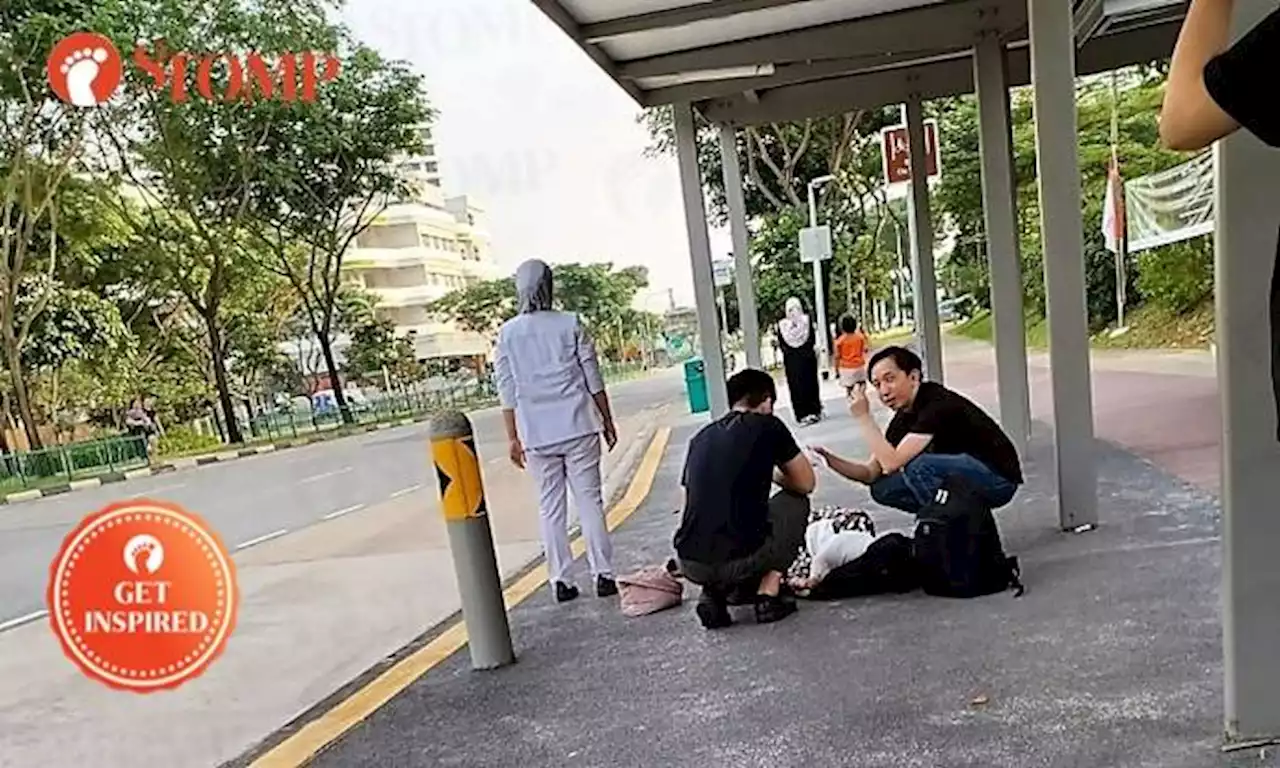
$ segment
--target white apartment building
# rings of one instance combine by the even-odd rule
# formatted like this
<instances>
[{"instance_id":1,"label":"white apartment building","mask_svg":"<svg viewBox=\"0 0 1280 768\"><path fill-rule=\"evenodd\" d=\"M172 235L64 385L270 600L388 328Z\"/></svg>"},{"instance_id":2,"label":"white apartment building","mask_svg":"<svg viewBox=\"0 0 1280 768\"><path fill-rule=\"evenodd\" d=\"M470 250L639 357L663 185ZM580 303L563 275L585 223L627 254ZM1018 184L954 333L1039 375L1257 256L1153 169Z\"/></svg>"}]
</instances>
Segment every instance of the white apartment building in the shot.
<instances>
[{"instance_id":1,"label":"white apartment building","mask_svg":"<svg viewBox=\"0 0 1280 768\"><path fill-rule=\"evenodd\" d=\"M442 183L435 143L431 125L424 125L417 128L423 145L423 151L420 155L406 156L400 160L397 167L400 172L406 179L423 187L428 186L438 188L442 187Z\"/></svg>"},{"instance_id":2,"label":"white apartment building","mask_svg":"<svg viewBox=\"0 0 1280 768\"><path fill-rule=\"evenodd\" d=\"M358 239L343 261L348 280L378 296L377 314L395 323L397 334L412 336L419 360L488 356L491 344L487 338L431 316L426 306L451 291L480 281L498 278L503 274L492 259L488 235L483 226L484 211L466 195L445 198L438 183L421 184L419 197L394 204L382 212Z\"/></svg>"}]
</instances>

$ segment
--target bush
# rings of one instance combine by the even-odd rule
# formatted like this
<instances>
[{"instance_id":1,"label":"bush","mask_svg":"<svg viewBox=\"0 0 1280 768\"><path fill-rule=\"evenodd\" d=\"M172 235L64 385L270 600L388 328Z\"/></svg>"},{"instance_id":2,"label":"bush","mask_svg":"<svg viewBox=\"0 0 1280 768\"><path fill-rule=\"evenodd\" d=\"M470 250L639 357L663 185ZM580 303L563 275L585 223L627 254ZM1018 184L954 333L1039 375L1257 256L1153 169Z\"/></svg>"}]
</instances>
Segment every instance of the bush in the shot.
<instances>
[{"instance_id":1,"label":"bush","mask_svg":"<svg viewBox=\"0 0 1280 768\"><path fill-rule=\"evenodd\" d=\"M1205 236L1144 251L1138 254L1138 270L1137 287L1143 296L1170 312L1181 314L1195 308L1213 295L1214 285L1214 271L1212 241Z\"/></svg>"},{"instance_id":2,"label":"bush","mask_svg":"<svg viewBox=\"0 0 1280 768\"><path fill-rule=\"evenodd\" d=\"M171 455L219 449L223 444L217 436L200 434L188 427L181 426L168 429L164 435L159 439L157 451L159 455Z\"/></svg>"}]
</instances>

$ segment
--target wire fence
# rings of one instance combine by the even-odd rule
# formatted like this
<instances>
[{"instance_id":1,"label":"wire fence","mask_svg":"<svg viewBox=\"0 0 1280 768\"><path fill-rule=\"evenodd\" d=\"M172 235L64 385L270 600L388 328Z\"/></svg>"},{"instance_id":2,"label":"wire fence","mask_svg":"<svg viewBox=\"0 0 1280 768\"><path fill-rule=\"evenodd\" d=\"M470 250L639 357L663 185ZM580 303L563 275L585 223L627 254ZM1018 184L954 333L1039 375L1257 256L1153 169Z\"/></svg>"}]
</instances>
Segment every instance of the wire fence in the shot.
<instances>
[{"instance_id":1,"label":"wire fence","mask_svg":"<svg viewBox=\"0 0 1280 768\"><path fill-rule=\"evenodd\" d=\"M147 466L151 463L146 436L122 435L50 447L44 449L0 455L0 495L26 490L54 487L75 481L109 475ZM483 378L470 383L428 390L391 393L349 404L353 425L388 423L429 415L445 410L470 410L497 404L496 386L490 378ZM301 411L284 409L256 415L240 423L242 436L247 442L290 438L344 427L342 415L335 406L326 409ZM602 364L602 372L608 382L616 382L644 375L646 366L636 364Z\"/></svg>"},{"instance_id":2,"label":"wire fence","mask_svg":"<svg viewBox=\"0 0 1280 768\"><path fill-rule=\"evenodd\" d=\"M447 410L466 411L493 405L499 401L496 386L490 377L471 382L426 390L414 390L397 393L388 393L358 401L349 398L347 403L352 419L350 426L393 422L404 419L421 417ZM247 419L238 419L242 438L247 441L286 439L344 427L342 414L335 405L320 409L295 409L285 408L259 413ZM641 363L603 363L600 371L607 381L614 383L636 378L645 374L648 368ZM225 441L224 425L219 422L216 426Z\"/></svg>"},{"instance_id":3,"label":"wire fence","mask_svg":"<svg viewBox=\"0 0 1280 768\"><path fill-rule=\"evenodd\" d=\"M146 437L142 436L118 436L96 440L60 445L32 451L10 453L0 457L0 493L5 493L62 484L147 466L149 462Z\"/></svg>"}]
</instances>

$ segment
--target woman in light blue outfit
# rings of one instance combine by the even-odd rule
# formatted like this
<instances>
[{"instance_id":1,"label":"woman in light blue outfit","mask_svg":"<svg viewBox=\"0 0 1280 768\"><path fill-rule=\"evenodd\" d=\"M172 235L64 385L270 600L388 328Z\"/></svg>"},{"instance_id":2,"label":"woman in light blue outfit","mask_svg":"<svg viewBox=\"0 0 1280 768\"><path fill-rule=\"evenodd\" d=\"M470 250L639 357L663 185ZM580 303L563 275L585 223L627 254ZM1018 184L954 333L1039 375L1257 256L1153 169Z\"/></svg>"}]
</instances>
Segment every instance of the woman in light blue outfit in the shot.
<instances>
[{"instance_id":1,"label":"woman in light blue outfit","mask_svg":"<svg viewBox=\"0 0 1280 768\"><path fill-rule=\"evenodd\" d=\"M594 343L576 315L552 309L553 285L551 267L539 260L529 260L518 266L515 278L520 313L500 327L495 354L495 372L509 444L510 459L520 469L528 468L538 487L541 530L551 584L558 602L572 600L580 594L568 575L573 561L568 538L568 491L572 491L599 597L617 594L612 565L612 546L605 520L601 472L601 433L610 451L616 446L617 434L604 382L600 373Z\"/></svg>"}]
</instances>

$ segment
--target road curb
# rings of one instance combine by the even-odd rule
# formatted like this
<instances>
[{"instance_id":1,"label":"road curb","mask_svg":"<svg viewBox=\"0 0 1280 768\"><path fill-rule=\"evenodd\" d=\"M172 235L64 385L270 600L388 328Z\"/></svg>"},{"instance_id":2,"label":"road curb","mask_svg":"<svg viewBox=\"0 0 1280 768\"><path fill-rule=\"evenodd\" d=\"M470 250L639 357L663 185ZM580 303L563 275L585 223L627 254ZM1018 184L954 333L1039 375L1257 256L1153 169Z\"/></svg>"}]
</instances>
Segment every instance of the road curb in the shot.
<instances>
[{"instance_id":1,"label":"road curb","mask_svg":"<svg viewBox=\"0 0 1280 768\"><path fill-rule=\"evenodd\" d=\"M435 414L422 413L410 417L372 424L361 424L346 428L338 424L322 426L315 433L253 447L226 449L217 452L179 458L141 468L107 473L97 477L63 483L48 488L19 491L0 497L0 506L4 506L135 479L170 473L304 446L396 428L420 424L430 420ZM489 405L467 412L469 416L492 409L497 406Z\"/></svg>"},{"instance_id":2,"label":"road curb","mask_svg":"<svg viewBox=\"0 0 1280 768\"><path fill-rule=\"evenodd\" d=\"M417 424L429 417L425 417L370 424L356 425L345 430L333 428L306 436L257 446L223 450L218 452L178 458L144 467L121 471L105 473L100 476L67 482L40 489L32 489L10 493L0 498L0 507L133 480L268 454L292 448L367 434L378 431Z\"/></svg>"}]
</instances>

